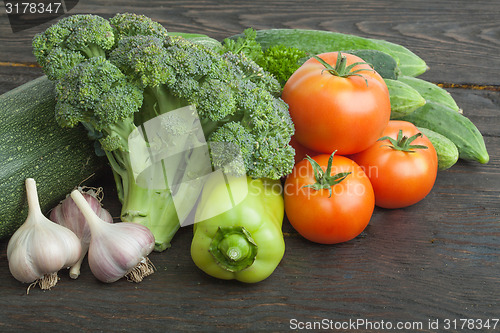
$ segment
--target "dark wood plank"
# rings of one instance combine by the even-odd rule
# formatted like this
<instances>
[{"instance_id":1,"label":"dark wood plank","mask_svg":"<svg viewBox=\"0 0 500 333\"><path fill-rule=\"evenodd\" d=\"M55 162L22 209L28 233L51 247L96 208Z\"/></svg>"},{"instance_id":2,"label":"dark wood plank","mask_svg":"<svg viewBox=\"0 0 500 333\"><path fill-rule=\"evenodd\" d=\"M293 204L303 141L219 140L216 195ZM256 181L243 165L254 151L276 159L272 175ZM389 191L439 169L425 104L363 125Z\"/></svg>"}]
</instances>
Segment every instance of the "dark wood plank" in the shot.
<instances>
[{"instance_id":1,"label":"dark wood plank","mask_svg":"<svg viewBox=\"0 0 500 333\"><path fill-rule=\"evenodd\" d=\"M384 39L406 46L424 59L431 69L422 77L435 81L442 82L485 84L499 85L500 69L500 48L498 22L500 15L496 2L484 0L471 2L464 0L446 0L437 2L425 1L383 1L365 0L353 2L321 0L312 2L300 1L162 1L158 0L143 2L138 7L136 1L126 0L114 5L110 3L103 7L101 2L90 0L80 2L71 13L93 13L108 17L117 12L129 11L145 14L159 21L172 31L187 31L207 34L215 38L220 39L241 32L244 28L253 27L258 29L279 28L297 28L329 30L359 35L365 37ZM35 62L31 52L31 39L34 34L46 28L49 23L14 34L11 30L5 15L0 18L0 61Z\"/></svg>"},{"instance_id":2,"label":"dark wood plank","mask_svg":"<svg viewBox=\"0 0 500 333\"><path fill-rule=\"evenodd\" d=\"M44 74L41 68L32 66L26 66L0 66L0 94L4 93L13 89Z\"/></svg>"},{"instance_id":3,"label":"dark wood plank","mask_svg":"<svg viewBox=\"0 0 500 333\"><path fill-rule=\"evenodd\" d=\"M26 286L16 281L9 273L6 255L7 239L0 242L0 332L53 330L58 331L149 331L154 332L203 330L284 331L290 329L292 319L304 322L368 320L373 323L407 321L421 323L423 332L444 331L444 320L465 318L478 319L498 318L500 307L499 273L500 235L500 125L500 92L492 90L447 88L465 113L483 132L491 161L485 165L462 161L449 170L439 173L435 187L425 200L410 208L394 210L376 209L368 227L359 237L347 243L331 246L313 244L300 237L286 220L283 226L287 250L284 259L271 277L261 283L250 285L214 279L199 271L192 262L189 253L192 231L190 227L182 228L175 237L172 248L163 253L153 253L151 257L158 271L139 285L123 281L107 285L96 281L85 261L80 279L73 281L62 271L60 283L50 291L34 289L26 296ZM75 12L90 12L110 16L117 11L141 12L159 20L171 30L205 33L219 39L238 32L249 26L260 28L300 28L327 29L393 41L407 46L426 59L432 68L422 77L434 82L467 83L483 85L499 85L498 3L488 1L361 1L353 2L327 1L310 2L290 1L142 1L140 7L133 1L109 2L105 7L93 0L88 0L74 8ZM0 16L0 61L33 62L28 40L40 27L16 34L9 32L5 16ZM0 66L0 94L42 74L40 68ZM109 170L95 178L95 184L105 186L105 206L116 216L120 215L118 203ZM428 322L435 319L440 321L439 329L429 329Z\"/></svg>"}]
</instances>

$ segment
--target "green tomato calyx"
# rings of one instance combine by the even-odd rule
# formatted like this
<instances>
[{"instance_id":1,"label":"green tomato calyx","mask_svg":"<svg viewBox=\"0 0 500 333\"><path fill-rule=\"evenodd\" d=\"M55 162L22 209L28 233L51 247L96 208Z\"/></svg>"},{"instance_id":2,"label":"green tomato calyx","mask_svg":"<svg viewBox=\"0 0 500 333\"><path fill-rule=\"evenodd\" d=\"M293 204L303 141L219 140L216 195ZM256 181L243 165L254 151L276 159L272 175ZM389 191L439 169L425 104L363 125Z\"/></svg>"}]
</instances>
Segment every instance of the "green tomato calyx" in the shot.
<instances>
[{"instance_id":1,"label":"green tomato calyx","mask_svg":"<svg viewBox=\"0 0 500 333\"><path fill-rule=\"evenodd\" d=\"M428 147L424 145L413 145L411 144L414 140L423 135L422 133L418 133L410 137L404 136L402 130L399 130L398 135L396 140L388 136L385 136L377 140L378 141L388 140L391 144L383 145L398 151L401 151L411 153L416 153L415 149L428 149Z\"/></svg>"},{"instance_id":2,"label":"green tomato calyx","mask_svg":"<svg viewBox=\"0 0 500 333\"><path fill-rule=\"evenodd\" d=\"M255 260L258 251L258 247L248 231L243 226L234 226L232 227L219 227L209 247L209 251L220 266L225 269L231 272L237 272L245 269L251 266Z\"/></svg>"},{"instance_id":3,"label":"green tomato calyx","mask_svg":"<svg viewBox=\"0 0 500 333\"><path fill-rule=\"evenodd\" d=\"M364 62L356 62L348 66L347 65L347 59L339 50L336 62L335 67L331 65L321 58L316 55L312 56L325 67L322 71L326 71L331 74L335 76L343 78L347 78L351 76L358 76L364 79L368 87L368 81L364 76L360 74L360 72L367 71L374 71L372 65L368 63ZM373 69L368 69L364 68L353 70L354 67L363 64L369 65Z\"/></svg>"},{"instance_id":4,"label":"green tomato calyx","mask_svg":"<svg viewBox=\"0 0 500 333\"><path fill-rule=\"evenodd\" d=\"M325 172L318 163L308 155L305 157L312 165L315 177L316 183L302 186L307 187L314 189L314 190L327 189L329 190L329 197L333 196L332 195L332 187L337 184L343 181L351 172L343 172L332 175L331 173L333 158L335 151L330 155L328 162Z\"/></svg>"}]
</instances>

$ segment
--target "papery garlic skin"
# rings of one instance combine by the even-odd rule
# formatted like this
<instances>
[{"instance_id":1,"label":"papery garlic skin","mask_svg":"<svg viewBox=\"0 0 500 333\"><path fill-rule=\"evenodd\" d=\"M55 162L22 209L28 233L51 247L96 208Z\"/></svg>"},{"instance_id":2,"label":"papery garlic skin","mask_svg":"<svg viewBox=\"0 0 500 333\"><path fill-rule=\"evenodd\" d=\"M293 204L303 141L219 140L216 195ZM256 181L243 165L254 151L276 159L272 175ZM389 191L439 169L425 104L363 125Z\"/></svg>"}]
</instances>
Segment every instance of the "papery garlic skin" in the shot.
<instances>
[{"instance_id":1,"label":"papery garlic skin","mask_svg":"<svg viewBox=\"0 0 500 333\"><path fill-rule=\"evenodd\" d=\"M111 224L103 222L90 207L80 192L75 189L70 195L85 217L90 228L91 234L91 240L88 255L89 266L96 278L103 282L110 283L118 280L125 276L136 268L136 266L141 265L146 261L146 257L153 251L155 244L155 239L151 231L146 227L140 224L129 222L124 222ZM152 271L145 274L150 275ZM139 282L141 278L135 281Z\"/></svg>"},{"instance_id":2,"label":"papery garlic skin","mask_svg":"<svg viewBox=\"0 0 500 333\"><path fill-rule=\"evenodd\" d=\"M26 220L22 226L14 233L9 241L7 248L7 256L9 263L9 268L12 275L18 280L25 283L30 283L41 279L46 275L56 273L63 268L69 267L76 263L80 257L81 253L81 246L80 241L76 235L70 230L55 223L46 218L41 211L39 204L36 187L35 179L29 178L26 181L26 187L28 202L28 215Z\"/></svg>"},{"instance_id":3,"label":"papery garlic skin","mask_svg":"<svg viewBox=\"0 0 500 333\"><path fill-rule=\"evenodd\" d=\"M78 261L70 269L69 273L71 278L76 279L80 274L80 268L83 260L88 251L91 237L90 228L84 216L72 198L68 196L51 211L50 220L67 228L74 232L80 240L82 249L81 255ZM113 219L111 215L107 210L103 208L99 200L95 195L93 190L86 192L79 188L78 191L80 191L92 210L105 222L112 223Z\"/></svg>"},{"instance_id":4,"label":"papery garlic skin","mask_svg":"<svg viewBox=\"0 0 500 333\"><path fill-rule=\"evenodd\" d=\"M131 271L146 257L153 251L155 243L154 237L148 228L142 225L130 222L122 222L111 225L102 227L98 233L98 237L93 237L89 248L88 257L89 265L96 278L103 282L109 283L114 282L125 276Z\"/></svg>"}]
</instances>

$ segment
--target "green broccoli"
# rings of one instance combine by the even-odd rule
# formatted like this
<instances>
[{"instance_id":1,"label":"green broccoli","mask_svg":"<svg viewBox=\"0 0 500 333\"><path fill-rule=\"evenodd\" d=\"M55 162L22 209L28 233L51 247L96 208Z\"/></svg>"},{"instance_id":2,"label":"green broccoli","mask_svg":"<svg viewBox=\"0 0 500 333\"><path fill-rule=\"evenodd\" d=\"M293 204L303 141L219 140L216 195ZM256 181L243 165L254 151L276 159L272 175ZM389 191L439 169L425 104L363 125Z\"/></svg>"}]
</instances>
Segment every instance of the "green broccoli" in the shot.
<instances>
[{"instance_id":1,"label":"green broccoli","mask_svg":"<svg viewBox=\"0 0 500 333\"><path fill-rule=\"evenodd\" d=\"M51 26L43 32L36 35L33 39L33 52L38 62L42 67L49 79L56 80L60 78L69 70L77 64L89 58L100 56L105 56L107 51L111 49L115 43L113 31L109 21L99 16L90 14L88 15L75 15L63 18L55 24Z\"/></svg>"},{"instance_id":2,"label":"green broccoli","mask_svg":"<svg viewBox=\"0 0 500 333\"><path fill-rule=\"evenodd\" d=\"M126 13L116 15L108 21L101 16L90 14L79 14L66 17L62 19L42 32L35 35L32 42L33 52L38 62L42 67L49 79L56 80L60 78L70 69L80 62L93 57L104 56L124 37L140 35L146 35L162 37L167 36L167 30L160 24L143 15Z\"/></svg>"},{"instance_id":3,"label":"green broccoli","mask_svg":"<svg viewBox=\"0 0 500 333\"><path fill-rule=\"evenodd\" d=\"M141 223L150 228L156 239L156 250L161 251L168 247L183 219L176 210L174 195L182 196L184 205L194 205L199 192L196 184L179 187L167 180L169 170L174 172L176 182L196 179L215 168L222 168L225 172L239 175L246 174L253 177L278 179L291 172L294 161L294 150L289 144L294 128L286 105L279 97L281 86L275 78L243 54L237 54L194 43L180 36L169 36L162 26L146 17L133 14L118 14L105 23L93 15L80 15L61 20L34 39L34 53L49 77L56 81L56 118L61 126L73 127L81 123L100 144L111 165L122 207L121 220ZM173 111L183 107L195 109L203 137L185 135L191 128ZM130 140L139 132L147 144L142 155L136 156ZM78 48L68 48L67 30L74 39L86 39ZM47 54L63 55L57 65L47 61ZM145 128L151 125L160 128L163 135L150 134ZM210 150L207 171L205 149L195 149L204 145ZM169 157L155 164L155 154ZM75 23L74 29L70 29L70 21ZM107 43L101 42L104 33Z\"/></svg>"}]
</instances>

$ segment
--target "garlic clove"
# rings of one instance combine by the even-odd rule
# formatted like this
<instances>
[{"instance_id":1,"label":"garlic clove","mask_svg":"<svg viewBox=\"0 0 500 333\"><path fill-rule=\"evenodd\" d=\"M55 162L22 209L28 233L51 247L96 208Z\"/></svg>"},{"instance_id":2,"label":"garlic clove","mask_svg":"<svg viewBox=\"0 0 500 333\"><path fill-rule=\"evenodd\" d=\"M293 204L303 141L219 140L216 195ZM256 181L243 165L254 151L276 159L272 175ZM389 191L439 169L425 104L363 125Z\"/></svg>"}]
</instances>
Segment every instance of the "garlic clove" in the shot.
<instances>
[{"instance_id":1,"label":"garlic clove","mask_svg":"<svg viewBox=\"0 0 500 333\"><path fill-rule=\"evenodd\" d=\"M50 218L53 221L70 229L81 239L83 243L90 243L90 229L85 218L72 198L68 196L51 211ZM112 216L107 210L102 207L101 202L98 196L101 190L99 189L95 190L91 189L85 192L84 188L79 187L77 190L80 192L92 209L101 219L109 223L113 222Z\"/></svg>"},{"instance_id":2,"label":"garlic clove","mask_svg":"<svg viewBox=\"0 0 500 333\"><path fill-rule=\"evenodd\" d=\"M107 283L114 282L125 276L130 272L153 251L155 242L152 233L145 226L130 222L115 223L111 228L102 228L99 237L93 238L89 250L89 265L94 275L100 280Z\"/></svg>"},{"instance_id":3,"label":"garlic clove","mask_svg":"<svg viewBox=\"0 0 500 333\"><path fill-rule=\"evenodd\" d=\"M32 260L37 263L38 269L44 272L56 272L63 268L69 267L79 259L81 251L80 241L73 232L66 228L54 228L58 225L48 220L45 221L52 226L49 228L44 224L37 225L34 229L31 241L35 244L39 244L39 248L31 254ZM77 252L75 248L80 248Z\"/></svg>"},{"instance_id":4,"label":"garlic clove","mask_svg":"<svg viewBox=\"0 0 500 333\"><path fill-rule=\"evenodd\" d=\"M63 268L71 266L79 259L81 252L80 240L71 230L54 223L45 217L41 211L38 199L35 180L29 177L26 181L26 190L28 201L28 215L26 220L22 226L15 232L9 241L7 248L7 256L9 263L9 268L12 275L18 280L25 283L32 283L39 284L42 289L49 289L57 283L57 272Z\"/></svg>"},{"instance_id":5,"label":"garlic clove","mask_svg":"<svg viewBox=\"0 0 500 333\"><path fill-rule=\"evenodd\" d=\"M9 241L8 249L11 249L8 252L9 269L14 278L21 282L26 283L30 283L38 279L42 278L44 274L39 270L37 266L33 265L30 261L25 259L31 257L29 256L27 246L23 246L26 242L25 237L16 237L19 238L15 241Z\"/></svg>"},{"instance_id":6,"label":"garlic clove","mask_svg":"<svg viewBox=\"0 0 500 333\"><path fill-rule=\"evenodd\" d=\"M84 216L70 195L69 195L51 211L50 218L53 221L71 230L77 235L81 242L82 252L79 259L70 269L69 274L71 278L75 279L79 277L81 265L86 254L87 254L89 247L91 235L89 226ZM112 216L107 210L102 207L100 200L98 197L101 192L101 188L96 190L92 188L85 190L80 187L77 190L81 193L93 211L104 221L109 223L113 222Z\"/></svg>"},{"instance_id":7,"label":"garlic clove","mask_svg":"<svg viewBox=\"0 0 500 333\"><path fill-rule=\"evenodd\" d=\"M101 220L91 208L79 191L75 190L70 195L85 217L90 228L91 234L91 240L88 255L89 266L96 278L103 282L110 283L130 274L129 280L136 282L140 282L144 277L153 273L154 267L147 257L154 249L155 241L154 236L148 228L140 224L129 222L125 222L110 224Z\"/></svg>"}]
</instances>

